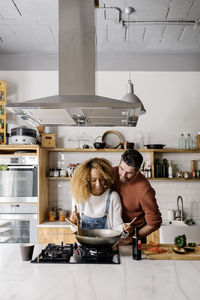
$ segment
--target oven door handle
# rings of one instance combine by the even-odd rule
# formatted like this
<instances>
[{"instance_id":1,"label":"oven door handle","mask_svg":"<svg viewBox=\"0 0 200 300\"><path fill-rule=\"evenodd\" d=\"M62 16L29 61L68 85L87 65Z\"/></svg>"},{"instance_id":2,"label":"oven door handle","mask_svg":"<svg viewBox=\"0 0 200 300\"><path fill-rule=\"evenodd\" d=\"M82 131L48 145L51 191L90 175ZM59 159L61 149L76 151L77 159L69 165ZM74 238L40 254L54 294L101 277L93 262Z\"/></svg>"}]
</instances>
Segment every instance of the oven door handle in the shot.
<instances>
[{"instance_id":1,"label":"oven door handle","mask_svg":"<svg viewBox=\"0 0 200 300\"><path fill-rule=\"evenodd\" d=\"M36 167L34 166L29 166L25 165L27 166L8 166L8 168L9 170L14 169L33 169Z\"/></svg>"},{"instance_id":2,"label":"oven door handle","mask_svg":"<svg viewBox=\"0 0 200 300\"><path fill-rule=\"evenodd\" d=\"M15 213L7 214L3 213L5 214L0 214L0 220L30 220L34 219L37 220L37 214L33 213Z\"/></svg>"}]
</instances>

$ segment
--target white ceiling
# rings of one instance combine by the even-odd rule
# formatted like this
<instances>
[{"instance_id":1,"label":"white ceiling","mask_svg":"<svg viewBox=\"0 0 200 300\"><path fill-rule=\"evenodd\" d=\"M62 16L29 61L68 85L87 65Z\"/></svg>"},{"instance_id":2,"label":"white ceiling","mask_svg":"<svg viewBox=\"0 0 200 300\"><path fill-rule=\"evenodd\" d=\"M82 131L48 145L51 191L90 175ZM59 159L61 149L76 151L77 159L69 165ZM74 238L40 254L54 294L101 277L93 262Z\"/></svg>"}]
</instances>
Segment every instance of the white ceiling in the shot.
<instances>
[{"instance_id":1,"label":"white ceiling","mask_svg":"<svg viewBox=\"0 0 200 300\"><path fill-rule=\"evenodd\" d=\"M96 42L97 53L105 55L114 54L121 55L125 55L129 53L144 54L200 54L200 25L197 24L200 17L200 0L100 0L99 4L101 8L95 10L96 28L97 35ZM0 0L0 54L46 55L54 55L58 54L58 0ZM124 8L129 6L133 7L134 11L129 17L131 22L128 27L126 22L129 18L124 12ZM192 21L192 25L182 24L181 21ZM177 24L166 23L166 21L177 21ZM146 21L155 22L150 24ZM196 19L197 25L194 25ZM105 5L106 9L102 9Z\"/></svg>"},{"instance_id":2,"label":"white ceiling","mask_svg":"<svg viewBox=\"0 0 200 300\"><path fill-rule=\"evenodd\" d=\"M54 0L0 0L0 53L19 54L56 54L58 51L58 2Z\"/></svg>"}]
</instances>

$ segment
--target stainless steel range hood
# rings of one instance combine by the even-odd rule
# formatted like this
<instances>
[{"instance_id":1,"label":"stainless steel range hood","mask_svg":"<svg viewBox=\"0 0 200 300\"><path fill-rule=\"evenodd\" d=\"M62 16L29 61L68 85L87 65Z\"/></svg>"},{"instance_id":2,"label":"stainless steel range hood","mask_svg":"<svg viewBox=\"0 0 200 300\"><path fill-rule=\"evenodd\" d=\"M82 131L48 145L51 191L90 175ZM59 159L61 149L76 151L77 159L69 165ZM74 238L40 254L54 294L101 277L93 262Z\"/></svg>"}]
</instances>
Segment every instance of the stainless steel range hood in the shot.
<instances>
[{"instance_id":1,"label":"stainless steel range hood","mask_svg":"<svg viewBox=\"0 0 200 300\"><path fill-rule=\"evenodd\" d=\"M136 126L141 108L140 105L120 100L97 96L95 94L95 36L94 13L94 0L59 0L59 95L26 101L6 104L6 108L16 114L21 118L30 122L36 125L77 126Z\"/></svg>"}]
</instances>

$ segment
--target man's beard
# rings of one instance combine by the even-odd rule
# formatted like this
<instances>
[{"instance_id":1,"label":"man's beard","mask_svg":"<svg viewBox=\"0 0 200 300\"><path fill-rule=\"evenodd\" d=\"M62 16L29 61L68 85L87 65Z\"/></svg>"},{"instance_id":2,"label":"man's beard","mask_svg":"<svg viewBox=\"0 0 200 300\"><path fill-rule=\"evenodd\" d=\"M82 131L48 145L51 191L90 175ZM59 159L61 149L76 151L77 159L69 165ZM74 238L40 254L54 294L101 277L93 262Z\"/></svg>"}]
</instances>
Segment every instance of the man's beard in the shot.
<instances>
[{"instance_id":1,"label":"man's beard","mask_svg":"<svg viewBox=\"0 0 200 300\"><path fill-rule=\"evenodd\" d=\"M137 172L130 178L125 178L120 175L119 176L120 181L124 183L132 181L137 175L139 173Z\"/></svg>"},{"instance_id":2,"label":"man's beard","mask_svg":"<svg viewBox=\"0 0 200 300\"><path fill-rule=\"evenodd\" d=\"M121 176L119 176L120 181L124 183L129 181L129 179L128 178L124 178ZM131 177L131 179L132 179L132 178Z\"/></svg>"}]
</instances>

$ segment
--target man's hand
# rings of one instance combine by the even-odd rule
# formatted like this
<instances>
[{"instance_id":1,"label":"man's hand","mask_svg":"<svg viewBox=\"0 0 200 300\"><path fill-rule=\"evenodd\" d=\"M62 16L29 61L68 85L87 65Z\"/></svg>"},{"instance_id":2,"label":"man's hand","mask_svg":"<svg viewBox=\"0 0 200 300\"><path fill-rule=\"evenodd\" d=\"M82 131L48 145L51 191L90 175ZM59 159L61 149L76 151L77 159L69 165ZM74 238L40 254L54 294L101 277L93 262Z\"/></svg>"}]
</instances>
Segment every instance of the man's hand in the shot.
<instances>
[{"instance_id":1,"label":"man's hand","mask_svg":"<svg viewBox=\"0 0 200 300\"><path fill-rule=\"evenodd\" d=\"M132 244L133 236L130 236L125 239L120 238L113 246L113 248L112 246L113 250L117 250L118 245L119 246L123 246L127 245Z\"/></svg>"},{"instance_id":2,"label":"man's hand","mask_svg":"<svg viewBox=\"0 0 200 300\"><path fill-rule=\"evenodd\" d=\"M123 225L123 229L126 233L130 233L129 234L133 232L133 227L134 226L130 225L130 223L124 223Z\"/></svg>"}]
</instances>

